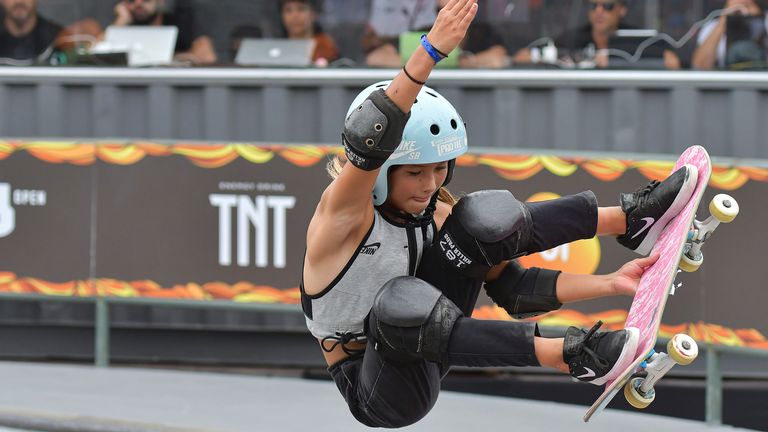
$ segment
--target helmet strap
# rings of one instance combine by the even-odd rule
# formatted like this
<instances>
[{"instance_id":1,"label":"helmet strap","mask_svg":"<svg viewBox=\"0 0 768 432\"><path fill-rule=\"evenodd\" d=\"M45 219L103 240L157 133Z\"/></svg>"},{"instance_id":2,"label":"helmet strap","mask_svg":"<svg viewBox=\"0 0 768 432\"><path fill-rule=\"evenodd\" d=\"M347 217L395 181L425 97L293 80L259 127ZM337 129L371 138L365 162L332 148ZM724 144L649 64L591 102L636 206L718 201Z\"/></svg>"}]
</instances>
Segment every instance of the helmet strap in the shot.
<instances>
[{"instance_id":1,"label":"helmet strap","mask_svg":"<svg viewBox=\"0 0 768 432\"><path fill-rule=\"evenodd\" d=\"M442 186L445 186L449 184L452 179L453 173L455 169L456 160L455 158L448 161L448 166L447 175L445 180Z\"/></svg>"},{"instance_id":2,"label":"helmet strap","mask_svg":"<svg viewBox=\"0 0 768 432\"><path fill-rule=\"evenodd\" d=\"M439 194L439 190L433 194L427 207L420 215L412 215L394 207L386 201L381 205L375 207L383 214L390 219L410 225L414 225L419 227L428 226L432 223L434 213L436 209L436 204Z\"/></svg>"}]
</instances>

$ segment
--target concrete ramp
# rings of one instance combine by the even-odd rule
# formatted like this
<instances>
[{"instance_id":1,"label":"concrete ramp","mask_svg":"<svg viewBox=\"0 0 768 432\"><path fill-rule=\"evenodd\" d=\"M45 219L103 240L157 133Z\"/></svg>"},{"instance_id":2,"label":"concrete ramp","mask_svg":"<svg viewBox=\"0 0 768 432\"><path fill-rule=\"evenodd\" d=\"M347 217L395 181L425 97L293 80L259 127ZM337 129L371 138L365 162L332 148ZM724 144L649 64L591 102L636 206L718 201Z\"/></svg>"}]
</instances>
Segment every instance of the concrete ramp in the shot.
<instances>
[{"instance_id":1,"label":"concrete ramp","mask_svg":"<svg viewBox=\"0 0 768 432\"><path fill-rule=\"evenodd\" d=\"M292 378L111 367L102 369L92 367L0 362L0 426L32 431L77 432L105 431L138 432L205 431L228 432L331 432L368 430L353 419L333 383ZM581 419L587 407L449 392L443 392L431 413L419 423L401 430L419 432L520 430L614 432L646 432L650 430L685 432L716 431L746 431L729 427L708 428L703 423L642 414L608 410L586 425Z\"/></svg>"}]
</instances>

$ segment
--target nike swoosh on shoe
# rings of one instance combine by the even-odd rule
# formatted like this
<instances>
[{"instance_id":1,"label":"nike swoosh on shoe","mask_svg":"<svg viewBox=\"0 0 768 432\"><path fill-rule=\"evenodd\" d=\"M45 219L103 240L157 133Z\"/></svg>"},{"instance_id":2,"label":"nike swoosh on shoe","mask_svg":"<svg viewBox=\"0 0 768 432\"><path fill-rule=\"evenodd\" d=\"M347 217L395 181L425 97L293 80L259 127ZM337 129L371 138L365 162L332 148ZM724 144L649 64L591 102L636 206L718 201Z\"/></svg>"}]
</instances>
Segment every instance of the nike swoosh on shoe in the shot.
<instances>
[{"instance_id":1,"label":"nike swoosh on shoe","mask_svg":"<svg viewBox=\"0 0 768 432\"><path fill-rule=\"evenodd\" d=\"M672 204L667 210L662 217L657 220L651 227L649 232L639 246L634 251L641 255L647 255L651 250L658 236L671 219L673 219L686 205L696 190L698 179L698 168L692 165L687 164L685 165L688 169L688 177L682 188L678 192L678 194Z\"/></svg>"},{"instance_id":2,"label":"nike swoosh on shoe","mask_svg":"<svg viewBox=\"0 0 768 432\"><path fill-rule=\"evenodd\" d=\"M632 239L636 238L649 228L655 223L655 219L651 217L648 217L640 219L645 222L645 225L634 235L630 238Z\"/></svg>"}]
</instances>

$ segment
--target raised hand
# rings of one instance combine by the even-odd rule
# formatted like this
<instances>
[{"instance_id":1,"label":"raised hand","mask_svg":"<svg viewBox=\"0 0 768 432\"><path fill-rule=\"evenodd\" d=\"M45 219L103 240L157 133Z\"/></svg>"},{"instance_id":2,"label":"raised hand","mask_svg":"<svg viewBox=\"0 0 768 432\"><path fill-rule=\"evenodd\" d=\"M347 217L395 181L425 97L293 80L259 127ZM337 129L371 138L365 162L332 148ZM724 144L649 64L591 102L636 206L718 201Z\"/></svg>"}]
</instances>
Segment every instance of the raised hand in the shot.
<instances>
[{"instance_id":1,"label":"raised hand","mask_svg":"<svg viewBox=\"0 0 768 432\"><path fill-rule=\"evenodd\" d=\"M478 7L477 0L450 0L446 6L439 12L435 22L427 36L428 41L434 48L442 53L449 53L454 50L465 36L469 26L476 15ZM409 112L421 87L425 83L435 64L435 59L431 58L427 51L423 49L416 49L402 70L395 78L386 90L386 96L404 113Z\"/></svg>"},{"instance_id":2,"label":"raised hand","mask_svg":"<svg viewBox=\"0 0 768 432\"><path fill-rule=\"evenodd\" d=\"M446 6L439 11L435 22L427 36L428 39L433 46L443 53L449 53L455 49L465 36L468 28L476 15L478 9L477 0L450 0Z\"/></svg>"},{"instance_id":3,"label":"raised hand","mask_svg":"<svg viewBox=\"0 0 768 432\"><path fill-rule=\"evenodd\" d=\"M115 20L112 25L120 26L124 26L131 25L133 20L130 12L126 4L122 1L118 3L114 6Z\"/></svg>"},{"instance_id":4,"label":"raised hand","mask_svg":"<svg viewBox=\"0 0 768 432\"><path fill-rule=\"evenodd\" d=\"M724 6L725 11L721 17L720 21L724 23L725 18L729 15L737 14L744 15L756 15L760 13L760 9L755 2L755 0L727 0Z\"/></svg>"}]
</instances>

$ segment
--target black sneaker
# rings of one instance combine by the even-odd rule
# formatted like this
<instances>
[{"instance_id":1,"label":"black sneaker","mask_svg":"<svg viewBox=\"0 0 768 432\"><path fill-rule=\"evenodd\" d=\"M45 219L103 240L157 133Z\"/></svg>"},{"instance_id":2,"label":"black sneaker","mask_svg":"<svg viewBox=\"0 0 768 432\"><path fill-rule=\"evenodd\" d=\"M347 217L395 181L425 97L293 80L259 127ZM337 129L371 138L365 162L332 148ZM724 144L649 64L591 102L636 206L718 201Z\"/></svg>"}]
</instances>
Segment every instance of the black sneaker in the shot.
<instances>
[{"instance_id":1,"label":"black sneaker","mask_svg":"<svg viewBox=\"0 0 768 432\"><path fill-rule=\"evenodd\" d=\"M698 171L695 166L686 164L661 182L654 180L644 187L632 193L622 193L620 197L621 207L627 218L627 232L616 238L619 243L641 255L647 255L651 250L662 230L685 206L694 192L698 178Z\"/></svg>"},{"instance_id":2,"label":"black sneaker","mask_svg":"<svg viewBox=\"0 0 768 432\"><path fill-rule=\"evenodd\" d=\"M613 371L615 366L629 356L634 356L639 340L639 330L635 328L609 332L595 332L604 323L600 321L588 331L574 327L569 327L565 336L563 352L563 358L569 369L571 375L581 381L597 385L601 385L610 379L615 378L623 371L619 370Z\"/></svg>"}]
</instances>

